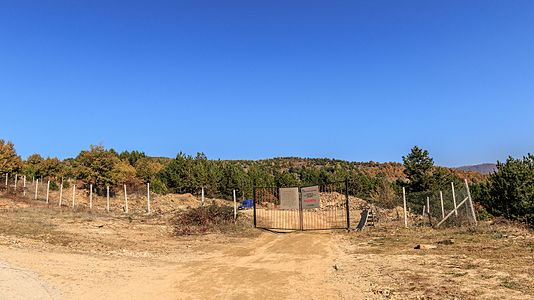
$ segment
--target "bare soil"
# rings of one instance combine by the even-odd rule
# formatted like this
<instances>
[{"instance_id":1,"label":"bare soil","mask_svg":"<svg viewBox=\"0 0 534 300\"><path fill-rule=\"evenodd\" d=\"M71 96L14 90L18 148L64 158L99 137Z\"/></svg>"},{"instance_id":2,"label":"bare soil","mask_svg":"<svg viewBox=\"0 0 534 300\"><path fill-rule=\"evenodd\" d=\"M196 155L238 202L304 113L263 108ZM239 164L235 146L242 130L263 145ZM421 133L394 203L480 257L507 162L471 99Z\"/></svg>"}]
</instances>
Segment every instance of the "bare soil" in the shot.
<instances>
[{"instance_id":1,"label":"bare soil","mask_svg":"<svg viewBox=\"0 0 534 300\"><path fill-rule=\"evenodd\" d=\"M178 237L172 235L172 229L163 216L129 216L48 206L32 202L1 198L0 203L0 299L305 299L534 299L534 235L525 229L505 224L482 224L477 228L439 229L421 228L399 229L399 223L380 224L363 232L332 231L277 233L246 228L236 233ZM434 249L414 250L416 244L433 245ZM452 238L453 244L437 244Z\"/></svg>"}]
</instances>

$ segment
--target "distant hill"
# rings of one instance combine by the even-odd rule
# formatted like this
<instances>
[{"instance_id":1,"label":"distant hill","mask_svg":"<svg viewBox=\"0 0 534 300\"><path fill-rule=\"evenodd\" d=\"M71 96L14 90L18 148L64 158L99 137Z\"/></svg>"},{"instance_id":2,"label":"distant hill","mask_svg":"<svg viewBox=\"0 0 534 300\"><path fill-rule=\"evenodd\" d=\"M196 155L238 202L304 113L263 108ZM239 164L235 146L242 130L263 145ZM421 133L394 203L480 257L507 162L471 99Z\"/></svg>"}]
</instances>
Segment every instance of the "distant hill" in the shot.
<instances>
[{"instance_id":1,"label":"distant hill","mask_svg":"<svg viewBox=\"0 0 534 300\"><path fill-rule=\"evenodd\" d=\"M404 167L400 162L385 162L381 163L372 161L364 162L347 161L343 160L326 158L279 157L274 158L270 158L255 160L213 160L220 162L237 164L246 171L254 167L259 167L270 171L267 173L278 172L289 172L295 174L300 174L307 170L319 170L323 169L330 173L336 170L344 172L348 174L356 172L370 177L382 176L390 182L398 180L405 180ZM491 171L483 171L466 169L473 166L453 168L434 166L435 171L440 169L449 173L453 173L460 178L476 183L485 180L486 175ZM171 158L153 157L166 166L172 159Z\"/></svg>"},{"instance_id":2,"label":"distant hill","mask_svg":"<svg viewBox=\"0 0 534 300\"><path fill-rule=\"evenodd\" d=\"M372 161L366 162L362 162L346 161L337 159L321 158L282 157L276 158L272 158L257 160L236 160L230 161L240 164L246 171L253 165L266 167L270 169L281 171L288 171L294 173L300 173L302 169L313 169L317 170L324 169L328 171L343 170L348 173L357 172L364 174L371 177L379 176L383 176L391 182L400 179L405 181L404 166L398 162L387 162L381 163ZM475 171L470 171L454 168L435 166L434 169L439 169L446 170L453 173L462 179L468 179L469 182L480 182L485 180L485 174Z\"/></svg>"},{"instance_id":3,"label":"distant hill","mask_svg":"<svg viewBox=\"0 0 534 300\"><path fill-rule=\"evenodd\" d=\"M472 165L466 166L462 166L457 168L455 168L460 170L474 172L478 172L482 174L489 174L496 171L497 169L497 165L493 163L483 163L485 164Z\"/></svg>"}]
</instances>

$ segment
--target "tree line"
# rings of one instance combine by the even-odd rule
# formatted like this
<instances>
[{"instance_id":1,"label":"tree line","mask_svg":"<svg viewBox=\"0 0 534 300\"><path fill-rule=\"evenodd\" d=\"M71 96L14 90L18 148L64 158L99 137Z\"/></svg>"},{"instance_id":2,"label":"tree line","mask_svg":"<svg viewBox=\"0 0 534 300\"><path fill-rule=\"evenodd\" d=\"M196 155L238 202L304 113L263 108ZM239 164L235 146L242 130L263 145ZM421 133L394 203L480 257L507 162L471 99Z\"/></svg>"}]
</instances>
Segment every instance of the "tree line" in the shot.
<instances>
[{"instance_id":1,"label":"tree line","mask_svg":"<svg viewBox=\"0 0 534 300\"><path fill-rule=\"evenodd\" d=\"M348 190L349 194L370 200L389 207L399 205L402 187L412 193L447 189L452 181L460 187L465 177L471 181L475 200L481 204L488 213L528 222L532 224L534 217L534 158L531 154L522 159L509 158L505 163L498 163L498 171L488 176L436 166L428 151L415 146L407 155L402 157L403 163L350 162L332 159L279 158L253 161L247 160L209 160L203 152L192 156L180 152L173 158L148 157L143 151L126 151L120 152L97 145L81 151L76 157L62 160L54 157L43 157L38 154L32 154L25 160L21 159L12 143L0 139L0 173L16 173L36 178L44 177L50 178L55 186L63 178L71 178L86 186L93 185L97 192L104 193L106 186L117 187L123 184L140 187L150 182L154 192L162 194L169 193L187 193L198 194L203 187L206 194L212 197L230 198L234 189L239 195L248 198L252 197L253 187L283 187L327 184L332 182L348 180Z\"/></svg>"},{"instance_id":2,"label":"tree line","mask_svg":"<svg viewBox=\"0 0 534 300\"><path fill-rule=\"evenodd\" d=\"M238 194L248 198L252 197L253 187L285 187L324 184L348 180L349 194L365 198L394 202L401 187L407 185L413 190L437 187L459 177L450 169L434 167L432 161L425 161L426 153L415 147L402 165L398 163L387 163L381 164L373 162L363 163L326 159L279 158L255 161L243 160L209 160L203 152L192 156L179 152L175 158L164 158L150 157L141 151L124 151L119 153L112 149L107 149L101 145L91 146L86 150L82 150L76 157L63 160L32 154L25 161L18 156L12 143L0 140L0 173L16 173L36 178L46 177L51 179L55 185L63 178L69 178L80 181L87 186L92 185L100 194L105 191L106 186L112 187L127 184L131 186L142 186L147 183L151 183L153 191L163 194L168 193L189 193L198 194L202 187L208 196L228 198L232 195L232 190L237 190Z\"/></svg>"}]
</instances>

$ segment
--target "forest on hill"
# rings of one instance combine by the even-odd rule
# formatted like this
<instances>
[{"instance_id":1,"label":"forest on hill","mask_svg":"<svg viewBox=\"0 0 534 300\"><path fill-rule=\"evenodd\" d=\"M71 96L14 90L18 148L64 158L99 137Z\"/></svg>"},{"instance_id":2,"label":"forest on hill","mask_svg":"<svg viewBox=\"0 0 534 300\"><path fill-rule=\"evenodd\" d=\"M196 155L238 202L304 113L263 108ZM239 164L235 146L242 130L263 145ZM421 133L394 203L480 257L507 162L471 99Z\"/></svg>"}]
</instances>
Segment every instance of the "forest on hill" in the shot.
<instances>
[{"instance_id":1,"label":"forest on hill","mask_svg":"<svg viewBox=\"0 0 534 300\"><path fill-rule=\"evenodd\" d=\"M103 145L92 146L80 152L76 157L62 160L54 157L43 157L39 154L33 154L24 160L18 155L12 143L1 141L0 172L4 173L24 175L30 178L47 178L52 180L55 186L63 179L72 179L81 181L87 187L90 183L101 193L108 185L113 187L125 184L136 186L151 183L154 191L158 193L187 193L198 194L202 187L208 195L215 197L229 197L234 189L239 191L247 197L250 197L254 186L282 187L324 184L349 179L349 187L351 194L369 198L375 194L392 194L407 181L404 164L394 162L381 163L373 162L352 162L334 159L289 157L258 160L210 160L202 152L192 156L179 152L175 158L150 157L141 151L124 151L119 153L113 149L106 149ZM465 178L474 183L483 182L484 176L478 173L433 166L433 186L437 187L455 180L459 182Z\"/></svg>"},{"instance_id":2,"label":"forest on hill","mask_svg":"<svg viewBox=\"0 0 534 300\"><path fill-rule=\"evenodd\" d=\"M43 157L38 154L32 154L24 160L17 153L13 144L0 139L0 173L5 174L15 174L29 178L46 178L51 181L52 189L70 179L84 189L92 185L97 193L103 194L107 185L116 190L123 184L140 188L150 182L153 191L160 194L171 193L186 193L199 194L202 187L208 196L230 199L233 189L241 196L251 198L254 187L282 187L318 185L347 180L349 194L387 206L397 205L403 187L412 192L446 190L452 181L459 187L465 178L472 185L474 197L484 208L484 212L530 222L534 219L534 188L525 186L524 182L534 182L534 164L530 155L522 160L509 159L506 163L498 163L498 171L489 175L445 167L435 166L428 152L416 146L407 155L402 157L403 163L354 162L325 158L309 158L287 157L257 160L211 160L202 153L198 153L194 156L179 152L175 158L151 157L138 150L120 152L98 145L82 151L75 157L62 160L54 157Z\"/></svg>"}]
</instances>

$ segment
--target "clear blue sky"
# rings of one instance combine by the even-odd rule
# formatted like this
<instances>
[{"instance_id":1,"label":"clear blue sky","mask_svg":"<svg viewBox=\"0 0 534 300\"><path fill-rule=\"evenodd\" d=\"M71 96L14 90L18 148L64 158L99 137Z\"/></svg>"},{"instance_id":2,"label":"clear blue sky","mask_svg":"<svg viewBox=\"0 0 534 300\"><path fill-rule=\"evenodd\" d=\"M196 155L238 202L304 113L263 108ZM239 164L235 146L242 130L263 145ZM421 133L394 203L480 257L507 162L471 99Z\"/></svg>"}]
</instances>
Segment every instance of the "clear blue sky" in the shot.
<instances>
[{"instance_id":1,"label":"clear blue sky","mask_svg":"<svg viewBox=\"0 0 534 300\"><path fill-rule=\"evenodd\" d=\"M359 161L398 161L416 144L428 149L438 164L452 166L502 160L508 155L521 156L534 151L534 1L383 1L377 0L345 1L46 1L2 0L0 4L0 138L12 140L23 157L35 152L48 156L72 157L91 144L101 144L119 151L137 149L156 156L174 156L180 150L192 154L203 150L210 158L233 159L254 159L281 156L325 157Z\"/></svg>"}]
</instances>

